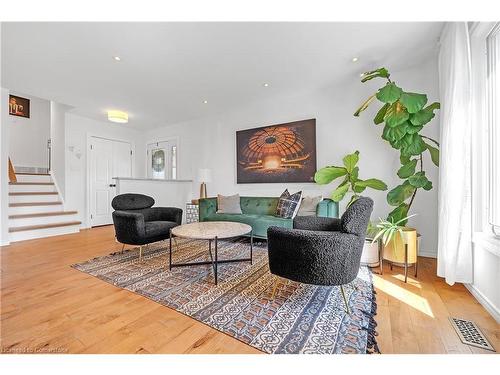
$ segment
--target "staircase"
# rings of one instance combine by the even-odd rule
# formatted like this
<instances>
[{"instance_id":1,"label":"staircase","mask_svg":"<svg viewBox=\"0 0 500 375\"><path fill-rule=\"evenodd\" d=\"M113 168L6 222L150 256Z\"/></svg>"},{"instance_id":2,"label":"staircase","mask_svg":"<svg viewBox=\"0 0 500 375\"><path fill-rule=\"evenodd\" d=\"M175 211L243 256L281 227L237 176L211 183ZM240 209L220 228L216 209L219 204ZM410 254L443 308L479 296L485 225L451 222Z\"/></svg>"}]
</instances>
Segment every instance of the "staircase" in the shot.
<instances>
[{"instance_id":1,"label":"staircase","mask_svg":"<svg viewBox=\"0 0 500 375\"><path fill-rule=\"evenodd\" d=\"M50 174L30 173L15 173L17 182L9 182L9 238L10 242L65 234L78 232L81 222L77 220L77 211L64 211L62 202Z\"/></svg>"}]
</instances>

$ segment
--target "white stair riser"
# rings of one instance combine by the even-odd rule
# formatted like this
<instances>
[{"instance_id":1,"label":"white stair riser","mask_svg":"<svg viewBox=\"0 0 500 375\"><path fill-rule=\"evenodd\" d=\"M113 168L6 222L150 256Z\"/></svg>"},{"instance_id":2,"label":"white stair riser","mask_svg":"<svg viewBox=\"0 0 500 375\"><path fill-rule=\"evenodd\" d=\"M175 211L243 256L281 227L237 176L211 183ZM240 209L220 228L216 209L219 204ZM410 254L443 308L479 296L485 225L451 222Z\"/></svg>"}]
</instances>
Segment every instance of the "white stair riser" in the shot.
<instances>
[{"instance_id":1,"label":"white stair riser","mask_svg":"<svg viewBox=\"0 0 500 375\"><path fill-rule=\"evenodd\" d=\"M55 185L9 185L9 192L15 193L16 192L31 192L35 191L40 192L56 192L56 190Z\"/></svg>"},{"instance_id":2,"label":"white stair riser","mask_svg":"<svg viewBox=\"0 0 500 375\"><path fill-rule=\"evenodd\" d=\"M78 232L80 225L74 225L72 226L60 227L41 229L25 231L9 233L9 238L10 242L14 242L31 239L46 237L54 236Z\"/></svg>"},{"instance_id":3,"label":"white stair riser","mask_svg":"<svg viewBox=\"0 0 500 375\"><path fill-rule=\"evenodd\" d=\"M52 182L51 177L50 175L16 175L17 182Z\"/></svg>"},{"instance_id":4,"label":"white stair riser","mask_svg":"<svg viewBox=\"0 0 500 375\"><path fill-rule=\"evenodd\" d=\"M63 209L62 203L58 205L33 206L9 207L9 215L22 214L38 213L47 212L62 211Z\"/></svg>"},{"instance_id":5,"label":"white stair riser","mask_svg":"<svg viewBox=\"0 0 500 375\"><path fill-rule=\"evenodd\" d=\"M78 221L78 214L72 214L70 215L57 215L51 216L37 217L23 218L9 219L9 227L27 226L36 225L40 225L47 224L64 222L69 221Z\"/></svg>"},{"instance_id":6,"label":"white stair riser","mask_svg":"<svg viewBox=\"0 0 500 375\"><path fill-rule=\"evenodd\" d=\"M55 202L60 200L58 194L52 194L50 195L23 195L9 196L9 203L17 203L38 202Z\"/></svg>"}]
</instances>

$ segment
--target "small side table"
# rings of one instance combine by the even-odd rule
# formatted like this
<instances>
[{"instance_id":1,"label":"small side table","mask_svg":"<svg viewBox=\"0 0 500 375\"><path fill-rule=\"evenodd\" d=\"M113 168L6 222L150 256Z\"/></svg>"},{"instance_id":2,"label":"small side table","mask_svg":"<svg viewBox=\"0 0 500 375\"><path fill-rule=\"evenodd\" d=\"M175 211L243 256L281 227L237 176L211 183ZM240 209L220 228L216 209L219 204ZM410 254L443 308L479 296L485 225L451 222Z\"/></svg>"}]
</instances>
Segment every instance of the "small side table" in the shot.
<instances>
[{"instance_id":1,"label":"small side table","mask_svg":"<svg viewBox=\"0 0 500 375\"><path fill-rule=\"evenodd\" d=\"M197 222L199 221L199 205L197 204L190 203L186 203L186 222L187 224Z\"/></svg>"}]
</instances>

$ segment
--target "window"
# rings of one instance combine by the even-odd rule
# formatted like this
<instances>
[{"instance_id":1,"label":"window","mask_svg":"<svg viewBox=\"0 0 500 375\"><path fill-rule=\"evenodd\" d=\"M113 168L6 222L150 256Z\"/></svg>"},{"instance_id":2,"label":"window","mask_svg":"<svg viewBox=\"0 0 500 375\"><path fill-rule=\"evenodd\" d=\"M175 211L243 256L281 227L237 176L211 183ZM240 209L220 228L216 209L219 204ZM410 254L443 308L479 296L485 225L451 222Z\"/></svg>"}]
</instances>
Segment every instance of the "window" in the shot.
<instances>
[{"instance_id":1,"label":"window","mask_svg":"<svg viewBox=\"0 0 500 375\"><path fill-rule=\"evenodd\" d=\"M497 23L487 38L487 64L488 98L487 102L488 112L488 133L489 139L488 152L489 178L488 185L489 191L487 209L488 224L491 225L492 230L495 235L500 238L500 135L500 34L500 24Z\"/></svg>"},{"instance_id":2,"label":"window","mask_svg":"<svg viewBox=\"0 0 500 375\"><path fill-rule=\"evenodd\" d=\"M177 179L177 146L175 145L171 147L172 163L171 167L172 173L172 179Z\"/></svg>"},{"instance_id":3,"label":"window","mask_svg":"<svg viewBox=\"0 0 500 375\"><path fill-rule=\"evenodd\" d=\"M165 151L162 149L155 149L157 150L152 150L152 164L151 166L152 170L153 178L165 178Z\"/></svg>"},{"instance_id":4,"label":"window","mask_svg":"<svg viewBox=\"0 0 500 375\"><path fill-rule=\"evenodd\" d=\"M473 163L472 180L472 205L474 217L473 227L474 235L474 242L500 256L500 128L500 23L486 22L478 22L473 24L470 31L471 41L472 92L474 113L472 148Z\"/></svg>"}]
</instances>

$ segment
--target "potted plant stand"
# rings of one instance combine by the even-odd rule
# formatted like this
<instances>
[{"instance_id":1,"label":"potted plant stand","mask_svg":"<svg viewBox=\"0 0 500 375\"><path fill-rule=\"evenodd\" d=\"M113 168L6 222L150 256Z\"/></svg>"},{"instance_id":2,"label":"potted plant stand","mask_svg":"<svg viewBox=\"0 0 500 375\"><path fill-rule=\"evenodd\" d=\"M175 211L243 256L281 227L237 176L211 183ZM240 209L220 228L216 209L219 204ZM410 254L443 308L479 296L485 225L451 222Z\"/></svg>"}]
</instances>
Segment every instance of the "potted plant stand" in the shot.
<instances>
[{"instance_id":1,"label":"potted plant stand","mask_svg":"<svg viewBox=\"0 0 500 375\"><path fill-rule=\"evenodd\" d=\"M408 268L414 267L415 277L417 277L418 263L418 246L417 233L415 229L407 227L402 228L403 233L403 237L397 235L383 247L383 259L389 262L391 271L394 266L403 267L405 272L405 283L407 282Z\"/></svg>"}]
</instances>

